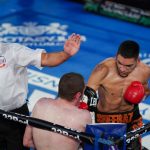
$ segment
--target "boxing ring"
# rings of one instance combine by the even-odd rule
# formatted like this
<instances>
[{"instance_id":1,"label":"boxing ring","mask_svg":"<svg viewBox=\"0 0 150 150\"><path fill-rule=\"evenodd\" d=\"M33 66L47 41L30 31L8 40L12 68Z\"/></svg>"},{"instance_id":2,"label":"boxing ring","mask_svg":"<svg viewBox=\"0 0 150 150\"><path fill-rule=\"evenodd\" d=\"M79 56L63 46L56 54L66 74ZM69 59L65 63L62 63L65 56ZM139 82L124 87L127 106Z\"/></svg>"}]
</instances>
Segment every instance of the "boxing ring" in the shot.
<instances>
[{"instance_id":1,"label":"boxing ring","mask_svg":"<svg viewBox=\"0 0 150 150\"><path fill-rule=\"evenodd\" d=\"M41 71L31 66L28 70L29 74L29 92L28 96L30 113L34 105L39 98L44 97L48 97L55 98L57 94L57 89L59 80L61 76L65 73L72 71L80 73L85 77L86 82L94 66L101 61L108 57L115 56L118 46L123 40L132 39L136 40L141 47L141 51L140 55L141 61L150 64L150 53L149 49L150 45L150 29L145 27L130 23L114 19L96 15L85 11L82 3L76 3L75 1L67 0L42 0L27 0L23 1L19 0L2 0L0 3L1 14L0 15L0 38L1 42L15 42L23 44L32 48L43 48L50 52L62 50L64 42L70 34L74 32L82 35L82 41L81 45L80 52L63 64L58 67L50 68L43 68ZM150 96L140 104L140 110L144 120L145 124L149 123L150 119ZM150 133L148 132L142 135L143 145L148 148L150 148L150 145L148 141L150 137Z\"/></svg>"}]
</instances>

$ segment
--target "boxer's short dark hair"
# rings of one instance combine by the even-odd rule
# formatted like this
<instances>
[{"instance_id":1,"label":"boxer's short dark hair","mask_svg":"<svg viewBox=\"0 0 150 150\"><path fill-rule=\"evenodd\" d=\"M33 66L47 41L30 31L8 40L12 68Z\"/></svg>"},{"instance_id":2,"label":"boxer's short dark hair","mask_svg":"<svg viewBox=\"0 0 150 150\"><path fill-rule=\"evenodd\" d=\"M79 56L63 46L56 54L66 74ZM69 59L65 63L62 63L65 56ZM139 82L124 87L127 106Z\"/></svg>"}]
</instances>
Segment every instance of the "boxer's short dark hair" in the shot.
<instances>
[{"instance_id":1,"label":"boxer's short dark hair","mask_svg":"<svg viewBox=\"0 0 150 150\"><path fill-rule=\"evenodd\" d=\"M65 74L61 77L58 88L59 88L58 91L58 97L60 97L66 99L70 101L74 99L73 98L77 92L79 92L83 93L83 92L85 85L83 76L80 74L72 72Z\"/></svg>"},{"instance_id":2,"label":"boxer's short dark hair","mask_svg":"<svg viewBox=\"0 0 150 150\"><path fill-rule=\"evenodd\" d=\"M118 49L117 56L119 54L125 58L133 58L138 59L139 55L139 48L140 50L139 45L137 42L131 40L127 40L123 42L122 42L119 47Z\"/></svg>"}]
</instances>

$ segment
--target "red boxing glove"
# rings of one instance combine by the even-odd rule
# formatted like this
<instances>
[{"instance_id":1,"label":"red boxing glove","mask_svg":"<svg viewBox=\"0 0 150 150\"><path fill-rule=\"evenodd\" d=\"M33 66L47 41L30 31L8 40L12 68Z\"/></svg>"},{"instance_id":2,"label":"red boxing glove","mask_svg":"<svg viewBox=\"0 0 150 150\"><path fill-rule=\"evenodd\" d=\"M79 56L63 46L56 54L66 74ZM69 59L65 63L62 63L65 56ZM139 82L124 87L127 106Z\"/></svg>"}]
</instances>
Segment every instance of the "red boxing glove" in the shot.
<instances>
[{"instance_id":1,"label":"red boxing glove","mask_svg":"<svg viewBox=\"0 0 150 150\"><path fill-rule=\"evenodd\" d=\"M133 104L137 104L141 102L145 94L145 90L141 82L137 81L133 81L126 90L124 94L124 99L129 102Z\"/></svg>"},{"instance_id":2,"label":"red boxing glove","mask_svg":"<svg viewBox=\"0 0 150 150\"><path fill-rule=\"evenodd\" d=\"M88 105L84 102L80 102L79 107L80 109L84 109L88 110Z\"/></svg>"}]
</instances>

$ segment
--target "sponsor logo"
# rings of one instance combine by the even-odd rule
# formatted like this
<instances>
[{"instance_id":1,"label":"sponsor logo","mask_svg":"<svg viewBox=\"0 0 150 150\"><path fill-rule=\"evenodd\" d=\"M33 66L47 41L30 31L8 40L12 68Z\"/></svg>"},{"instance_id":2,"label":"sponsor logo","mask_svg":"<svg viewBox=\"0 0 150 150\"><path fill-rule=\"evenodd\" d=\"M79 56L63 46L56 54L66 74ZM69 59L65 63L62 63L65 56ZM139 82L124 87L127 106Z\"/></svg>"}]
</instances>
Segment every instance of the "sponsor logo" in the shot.
<instances>
[{"instance_id":1,"label":"sponsor logo","mask_svg":"<svg viewBox=\"0 0 150 150\"><path fill-rule=\"evenodd\" d=\"M80 140L80 138L78 134L79 133L81 133L73 129L69 128L59 129L59 127L56 126L59 126L57 125L55 126L57 127L54 127L51 128L52 131L63 135L71 137L75 139ZM55 124L53 124L54 126L56 125ZM69 131L64 131L67 130ZM61 128L63 128L62 126ZM72 133L72 131L73 131L73 132Z\"/></svg>"},{"instance_id":2,"label":"sponsor logo","mask_svg":"<svg viewBox=\"0 0 150 150\"><path fill-rule=\"evenodd\" d=\"M38 86L45 89L55 91L53 92L57 92L58 91L58 87L59 81L60 79L56 77L49 75L47 75L47 74L32 70L33 69L28 69L28 80L29 84L31 84L37 86Z\"/></svg>"},{"instance_id":3,"label":"sponsor logo","mask_svg":"<svg viewBox=\"0 0 150 150\"><path fill-rule=\"evenodd\" d=\"M14 25L10 23L4 23L0 25L0 42L7 42L16 43L20 43L27 46L62 46L68 37L68 33L67 31L68 25L61 25L61 24L57 22L53 22L47 25L40 25L36 22L25 22L21 25ZM86 41L86 37L82 35L82 37L81 35L82 41Z\"/></svg>"},{"instance_id":4,"label":"sponsor logo","mask_svg":"<svg viewBox=\"0 0 150 150\"><path fill-rule=\"evenodd\" d=\"M128 136L132 135L131 136L131 137L128 138L127 136L126 142L129 143L140 136L141 135L147 132L148 131L146 127L147 126L143 126L141 127L136 129L132 131L128 132Z\"/></svg>"},{"instance_id":5,"label":"sponsor logo","mask_svg":"<svg viewBox=\"0 0 150 150\"><path fill-rule=\"evenodd\" d=\"M28 120L20 117L26 117L24 115L15 113L14 115L18 115L19 116L14 116L10 114L4 114L6 113L2 114L2 115L5 119L12 120L16 122L18 122L24 124L28 124Z\"/></svg>"},{"instance_id":6,"label":"sponsor logo","mask_svg":"<svg viewBox=\"0 0 150 150\"><path fill-rule=\"evenodd\" d=\"M40 72L30 69L28 69L28 83L34 86L35 86L34 89L31 93L29 89L29 95L28 99L29 101L28 105L29 107L29 111L32 112L32 110L35 104L39 99L43 97L47 97L55 99L56 95L58 91L58 87L59 81L60 79L54 76L48 75L44 73ZM51 95L48 91L47 93L46 90L55 92L52 94ZM37 88L35 88L35 87L39 87L43 89L37 90Z\"/></svg>"}]
</instances>

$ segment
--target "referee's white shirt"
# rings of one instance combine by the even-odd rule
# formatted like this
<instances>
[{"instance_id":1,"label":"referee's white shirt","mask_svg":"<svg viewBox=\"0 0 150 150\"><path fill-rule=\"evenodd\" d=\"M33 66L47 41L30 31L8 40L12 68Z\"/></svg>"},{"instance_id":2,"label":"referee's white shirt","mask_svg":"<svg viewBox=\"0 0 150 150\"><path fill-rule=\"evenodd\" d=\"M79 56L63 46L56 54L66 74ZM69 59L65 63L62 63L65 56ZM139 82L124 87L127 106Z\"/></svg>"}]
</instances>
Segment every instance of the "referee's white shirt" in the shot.
<instances>
[{"instance_id":1,"label":"referee's white shirt","mask_svg":"<svg viewBox=\"0 0 150 150\"><path fill-rule=\"evenodd\" d=\"M30 65L36 66L37 68L41 68L41 53L45 51L43 49L39 49L33 50L22 45L21 45L14 43L9 43L11 44L5 43L0 43L0 109L8 111L11 110L21 107L24 104L27 97L28 87L28 79L27 66Z\"/></svg>"}]
</instances>

